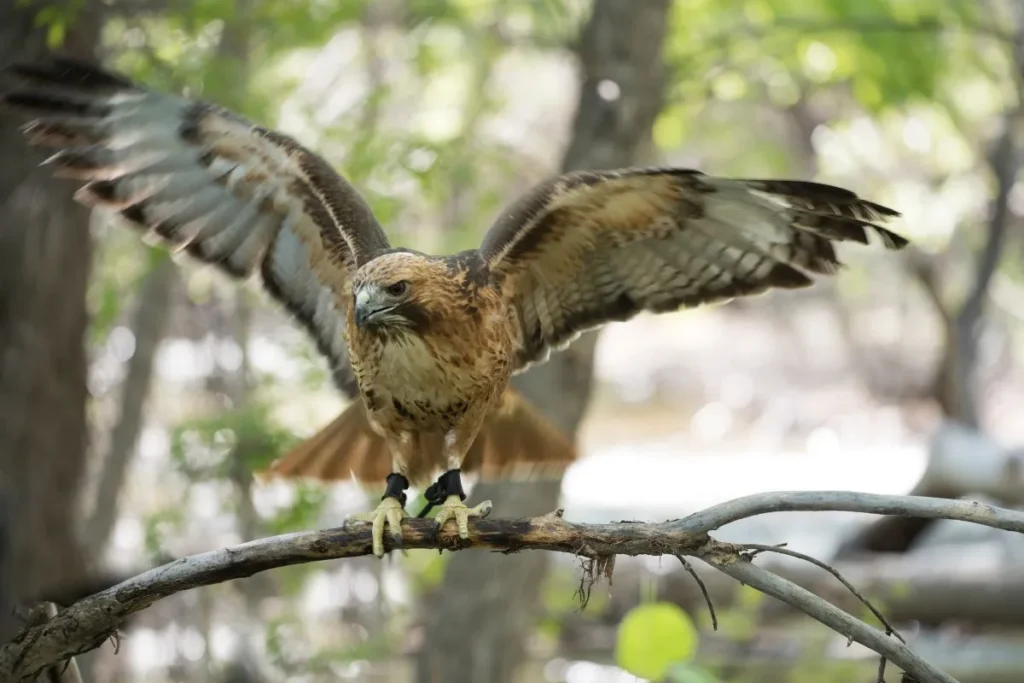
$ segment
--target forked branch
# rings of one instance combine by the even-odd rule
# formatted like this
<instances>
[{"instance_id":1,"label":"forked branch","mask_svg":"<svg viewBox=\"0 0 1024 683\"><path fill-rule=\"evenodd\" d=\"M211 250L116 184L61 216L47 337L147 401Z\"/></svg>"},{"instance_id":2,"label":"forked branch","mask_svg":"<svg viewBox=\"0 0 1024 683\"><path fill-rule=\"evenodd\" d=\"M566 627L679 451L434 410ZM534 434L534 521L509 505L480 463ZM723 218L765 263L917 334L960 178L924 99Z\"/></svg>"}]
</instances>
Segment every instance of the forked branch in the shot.
<instances>
[{"instance_id":1,"label":"forked branch","mask_svg":"<svg viewBox=\"0 0 1024 683\"><path fill-rule=\"evenodd\" d=\"M431 519L407 519L403 524L405 548L457 549L482 548L508 553L526 550L549 550L590 558L607 567L616 555L662 555L699 558L730 576L794 606L843 635L874 650L923 683L955 683L954 679L922 660L896 638L866 624L811 593L752 563L743 546L718 542L707 533L736 520L779 511L840 511L959 520L1024 533L1024 514L975 502L905 496L889 496L843 492L778 492L745 497L709 508L683 519L657 523L624 522L605 524L580 524L567 521L558 512L531 519L487 519L470 521L470 539L462 540L452 528L437 533ZM77 602L44 624L27 628L13 641L0 648L0 683L24 680L72 656L93 649L114 633L127 617L172 594L251 575L277 567L371 554L370 526L361 524L342 528L286 534L183 558L146 572Z\"/></svg>"}]
</instances>

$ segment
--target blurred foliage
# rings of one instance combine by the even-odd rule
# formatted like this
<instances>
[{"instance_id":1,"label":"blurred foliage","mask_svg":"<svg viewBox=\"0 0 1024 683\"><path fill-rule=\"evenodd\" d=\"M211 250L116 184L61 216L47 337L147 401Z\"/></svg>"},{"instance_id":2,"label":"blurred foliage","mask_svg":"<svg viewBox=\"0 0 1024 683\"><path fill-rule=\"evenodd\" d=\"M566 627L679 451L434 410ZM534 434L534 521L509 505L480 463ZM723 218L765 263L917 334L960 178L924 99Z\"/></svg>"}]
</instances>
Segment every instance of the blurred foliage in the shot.
<instances>
[{"instance_id":1,"label":"blurred foliage","mask_svg":"<svg viewBox=\"0 0 1024 683\"><path fill-rule=\"evenodd\" d=\"M173 465L195 482L211 478L226 477L235 462L242 462L249 471L262 471L275 459L298 441L292 431L277 425L269 414L272 407L255 399L238 408L184 421L172 431L170 454Z\"/></svg>"},{"instance_id":2,"label":"blurred foliage","mask_svg":"<svg viewBox=\"0 0 1024 683\"><path fill-rule=\"evenodd\" d=\"M940 77L953 62L978 60L977 51L968 49L969 41L949 41L950 34L973 30L989 17L979 3L920 0L792 0L771 3L765 0L682 0L669 52L678 69L704 74L704 82L721 99L768 96L776 105L791 105L816 86L847 84L859 103L875 113L886 107L899 106L912 100L933 98Z\"/></svg>"},{"instance_id":3,"label":"blurred foliage","mask_svg":"<svg viewBox=\"0 0 1024 683\"><path fill-rule=\"evenodd\" d=\"M572 112L559 110L531 80L560 70L572 55L590 4L585 0L288 0L188 0L145 7L128 0L109 0L104 39L109 64L153 88L228 105L259 124L278 127L334 163L362 191L395 241L433 252L471 247L502 206L532 183L556 170ZM907 212L901 230L927 249L943 249L957 236L976 249L991 192L985 156L997 118L1020 102L1011 51L1014 29L1006 0L676 0L665 59L672 71L670 95L652 133L657 163L699 165L710 173L805 176L846 185ZM201 547L218 515L235 515L242 504L229 485L238 464L257 472L330 417L312 406L335 400L323 360L302 334L281 334L284 316L260 305L251 335L286 358L271 369L252 370L259 385L236 406L193 377L160 380L154 424L166 437L161 468L134 498L141 538L139 552L156 559L186 538ZM267 658L278 671L338 677L332 663L376 659L403 650L400 632L419 597L437 588L450 555L411 550L399 561L403 590L387 593L382 571L373 575L377 597L346 602L355 613L313 626L296 605L318 570L299 566L273 572L275 593L292 601L269 609L264 621ZM657 674L677 683L711 683L722 671L691 658L700 639L688 617L660 603L647 603L630 613L620 631L620 665L638 675ZM139 244L138 234L105 222L94 229L99 247L90 292L92 357L100 357L113 330L126 322L141 281L166 254ZM338 497L327 487L295 482L283 496L255 505L261 532L278 533L337 522L340 514L364 503L349 487ZM172 336L198 347L210 341L190 327L215 317L218 303L237 284L190 265L184 269L188 301L179 305ZM578 612L576 568L560 567L545 580L538 634L544 643L557 642L565 616ZM827 661L820 628L812 624L806 654L791 683L854 681L861 665ZM743 587L737 606L720 613L720 633L740 643L757 638L762 594ZM58 5L38 3L37 21L54 45L61 43L85 0ZM867 300L893 283L873 270L850 268L836 286L847 299ZM191 525L196 490L213 491L217 512ZM368 580L370 566L354 563L344 581ZM600 613L608 597L595 591L587 613ZM948 282L963 289L963 266L950 268ZM1017 260L1009 259L1001 274L1022 278ZM96 403L116 402L116 392L96 391ZM407 508L417 512L424 502L418 491ZM708 631L707 615L696 615L702 629Z\"/></svg>"},{"instance_id":4,"label":"blurred foliage","mask_svg":"<svg viewBox=\"0 0 1024 683\"><path fill-rule=\"evenodd\" d=\"M754 638L757 631L759 619L759 611L766 596L755 589L742 584L737 591L735 604L732 609L727 610L718 614L720 631L739 641L745 641ZM710 624L710 615L706 619Z\"/></svg>"},{"instance_id":5,"label":"blurred foliage","mask_svg":"<svg viewBox=\"0 0 1024 683\"><path fill-rule=\"evenodd\" d=\"M149 558L159 558L163 556L168 545L168 538L173 538L181 533L185 512L182 507L170 507L148 515L145 519L144 545L146 553Z\"/></svg>"},{"instance_id":6,"label":"blurred foliage","mask_svg":"<svg viewBox=\"0 0 1024 683\"><path fill-rule=\"evenodd\" d=\"M543 614L538 624L538 634L554 642L558 641L565 618L573 614L581 612L581 596L580 592L583 588L578 567L574 565L554 567L546 573L540 593L540 600L543 607ZM599 614L608 606L609 596L606 591L594 590L588 594L586 605L587 613Z\"/></svg>"},{"instance_id":7,"label":"blurred foliage","mask_svg":"<svg viewBox=\"0 0 1024 683\"><path fill-rule=\"evenodd\" d=\"M406 552L404 560L403 568L409 572L410 586L416 594L423 594L437 588L443 579L447 564L451 557L450 553L446 554L431 550L414 549Z\"/></svg>"},{"instance_id":8,"label":"blurred foliage","mask_svg":"<svg viewBox=\"0 0 1024 683\"><path fill-rule=\"evenodd\" d=\"M699 634L688 614L675 604L664 602L650 602L633 608L623 618L619 625L615 653L616 663L627 672L649 680L662 680L675 665L688 662L696 653L699 642Z\"/></svg>"},{"instance_id":9,"label":"blurred foliage","mask_svg":"<svg viewBox=\"0 0 1024 683\"><path fill-rule=\"evenodd\" d=\"M667 683L716 683L720 681L730 681L734 683L757 683L766 679L788 683L860 683L876 673L877 665L874 661L856 660L836 660L829 652L838 643L845 643L844 639L817 623L801 616L790 617L785 625L773 624L773 628L783 630L800 644L794 660L777 663L756 663L744 660L744 655L766 630L762 622L764 604L768 597L747 585L740 585L737 590L734 602L727 608L717 610L719 625L716 635L732 643L733 649L723 656L713 658L703 654L684 664L669 668ZM711 630L711 618L705 614L697 621L705 634ZM869 621L875 620L866 607L857 617ZM884 606L876 600L874 604L884 611ZM760 670L762 666L770 669L770 673ZM784 667L788 676L779 671Z\"/></svg>"},{"instance_id":10,"label":"blurred foliage","mask_svg":"<svg viewBox=\"0 0 1024 683\"><path fill-rule=\"evenodd\" d=\"M744 172L749 168L761 173L790 173L794 167L792 142L762 137L757 145L749 145L737 135L737 121L731 116L707 117L709 104L770 105L784 112L805 105L818 96L823 108L849 111L851 105L877 117L895 108L936 104L954 111L965 104L950 91L964 76L984 74L996 88L996 108L1004 106L1016 95L1009 87L1015 81L1008 49L1012 40L982 3L926 0L789 0L780 3L761 0L681 0L678 4L667 56L677 75L672 100L656 124L655 139L662 148L673 149L693 139L698 129L707 145L728 149L729 171Z\"/></svg>"}]
</instances>

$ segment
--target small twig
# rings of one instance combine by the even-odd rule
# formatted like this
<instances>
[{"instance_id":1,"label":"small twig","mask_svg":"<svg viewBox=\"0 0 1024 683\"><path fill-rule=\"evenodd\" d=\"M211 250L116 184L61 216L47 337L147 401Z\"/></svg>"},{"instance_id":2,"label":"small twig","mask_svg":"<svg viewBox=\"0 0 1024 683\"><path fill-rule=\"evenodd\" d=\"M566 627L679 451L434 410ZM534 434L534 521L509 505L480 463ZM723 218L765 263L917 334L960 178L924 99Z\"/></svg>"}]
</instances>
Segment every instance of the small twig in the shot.
<instances>
[{"instance_id":1,"label":"small twig","mask_svg":"<svg viewBox=\"0 0 1024 683\"><path fill-rule=\"evenodd\" d=\"M578 597L581 611L588 606L593 587L602 576L607 579L609 586L612 584L615 564L615 555L600 555L584 560L581 566L582 573L579 585L573 597Z\"/></svg>"},{"instance_id":2,"label":"small twig","mask_svg":"<svg viewBox=\"0 0 1024 683\"><path fill-rule=\"evenodd\" d=\"M886 657L883 654L880 658L878 672L877 671L876 683L885 683L885 673L887 661Z\"/></svg>"},{"instance_id":3,"label":"small twig","mask_svg":"<svg viewBox=\"0 0 1024 683\"><path fill-rule=\"evenodd\" d=\"M745 559L737 561L723 561L715 557L703 558L722 572L768 595L791 605L837 632L883 655L905 671L910 672L921 683L958 683L955 679L912 652L906 645L859 620L803 588Z\"/></svg>"},{"instance_id":4,"label":"small twig","mask_svg":"<svg viewBox=\"0 0 1024 683\"><path fill-rule=\"evenodd\" d=\"M589 603L593 586L596 581L594 566L595 562L593 558L581 560L581 574L579 584L574 594L574 599L579 599L579 608L581 611L585 609Z\"/></svg>"},{"instance_id":5,"label":"small twig","mask_svg":"<svg viewBox=\"0 0 1024 683\"><path fill-rule=\"evenodd\" d=\"M718 631L718 620L715 608L706 586L702 579L689 562L682 555L676 555L676 557L681 563L686 571L694 578L700 589L706 602L712 621L713 631Z\"/></svg>"},{"instance_id":6,"label":"small twig","mask_svg":"<svg viewBox=\"0 0 1024 683\"><path fill-rule=\"evenodd\" d=\"M830 573L846 587L860 602L866 606L885 628L886 635L894 635L902 642L906 642L905 638L891 625L881 612L836 569L830 565L811 556L784 547L785 544L773 546L757 544L742 544L742 549L755 551L748 556L752 558L757 554L764 552L771 552L788 556L810 563Z\"/></svg>"}]
</instances>

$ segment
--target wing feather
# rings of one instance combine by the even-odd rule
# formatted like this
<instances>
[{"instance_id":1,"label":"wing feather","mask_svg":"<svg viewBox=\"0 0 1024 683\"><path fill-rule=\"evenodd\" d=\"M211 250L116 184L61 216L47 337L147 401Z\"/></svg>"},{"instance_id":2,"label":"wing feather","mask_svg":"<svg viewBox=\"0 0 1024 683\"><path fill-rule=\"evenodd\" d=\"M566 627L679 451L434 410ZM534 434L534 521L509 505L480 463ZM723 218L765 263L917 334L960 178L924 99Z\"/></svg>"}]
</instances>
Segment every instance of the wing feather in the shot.
<instances>
[{"instance_id":1,"label":"wing feather","mask_svg":"<svg viewBox=\"0 0 1024 683\"><path fill-rule=\"evenodd\" d=\"M79 61L59 58L44 63L15 65L6 71L23 85L0 96L0 103L37 117L22 128L30 144L57 149L47 161L56 175L85 181L75 198L90 206L111 209L162 244L241 279L257 272L267 292L301 321L331 364L336 384L352 397L357 391L343 335L346 308L351 297L350 276L355 269L391 245L362 196L323 160L289 137L255 125L229 111L206 103L154 93L123 77Z\"/></svg>"},{"instance_id":2,"label":"wing feather","mask_svg":"<svg viewBox=\"0 0 1024 683\"><path fill-rule=\"evenodd\" d=\"M841 267L833 244L844 240L868 244L870 232L878 235L887 248L900 249L908 242L880 224L899 214L842 188L806 181L715 178L691 169L651 168L565 174L540 185L505 210L485 236L480 251L505 295L512 301L523 341L517 360L518 372L546 359L552 349L562 348L583 331L607 322L627 320L642 311L661 312L759 294L773 288L798 288L812 285L811 274L833 274Z\"/></svg>"}]
</instances>

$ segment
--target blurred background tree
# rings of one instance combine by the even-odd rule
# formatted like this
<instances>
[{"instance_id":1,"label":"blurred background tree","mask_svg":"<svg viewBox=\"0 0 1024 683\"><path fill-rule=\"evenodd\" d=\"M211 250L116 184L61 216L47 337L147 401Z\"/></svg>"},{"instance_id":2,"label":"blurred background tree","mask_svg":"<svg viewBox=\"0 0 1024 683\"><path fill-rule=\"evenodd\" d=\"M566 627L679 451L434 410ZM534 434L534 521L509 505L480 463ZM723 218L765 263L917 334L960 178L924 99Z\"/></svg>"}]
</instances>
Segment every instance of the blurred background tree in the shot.
<instances>
[{"instance_id":1,"label":"blurred background tree","mask_svg":"<svg viewBox=\"0 0 1024 683\"><path fill-rule=\"evenodd\" d=\"M0 549L0 595L0 638L7 639L15 626L9 606L42 593L82 583L87 577L86 553L76 534L78 494L84 480L87 441L85 333L88 321L84 294L90 270L89 213L70 198L68 184L51 180L45 169L36 168L44 156L28 152L12 118L0 113L0 152L6 160L0 173L0 319L0 491L6 547ZM39 10L11 0L0 3L0 64L16 59L38 59L46 53L49 30L38 18ZM95 56L103 17L97 12L76 22L60 35L68 53L84 59Z\"/></svg>"},{"instance_id":2,"label":"blurred background tree","mask_svg":"<svg viewBox=\"0 0 1024 683\"><path fill-rule=\"evenodd\" d=\"M844 250L849 267L835 282L712 308L633 320L584 337L516 384L579 442L582 459L556 484L480 484L473 499L494 498L499 515L539 515L560 504L572 520L668 519L743 493L776 489L834 488L953 496L984 495L1010 506L1024 501L1021 349L1020 144L1024 20L1017 0L641 0L348 0L182 0L80 0L64 4L0 1L0 65L56 50L101 59L152 87L211 100L289 133L323 154L364 192L395 241L431 252L472 246L506 201L559 170L645 164L693 166L715 174L798 177L840 184L904 212L903 231L917 247L905 260L871 250ZM336 524L380 494L344 483L254 482L252 473L330 419L342 406L311 343L263 298L193 266L180 267L121 227L72 205L67 187L38 171L9 117L0 130L0 377L0 527L11 542L0 562L0 603L74 594L109 575L269 533ZM756 600L723 580L710 585L725 614L721 632L709 635L697 592L680 568L640 559L619 562L614 593L600 588L582 613L573 596L579 567L565 558L409 552L382 563L370 558L282 570L164 600L135 619L119 656L106 646L88 661L88 681L277 680L602 682L636 680L616 665L617 626L640 605L674 602L701 630L694 660L666 675L681 680L867 681L875 664L768 600ZM1020 543L955 524L873 523L838 514L789 516L737 525L722 534L845 558L843 567L903 621L921 624L914 646L965 682L1020 681L1024 600ZM799 582L838 600L818 575L785 566ZM15 626L2 609L0 633Z\"/></svg>"}]
</instances>

